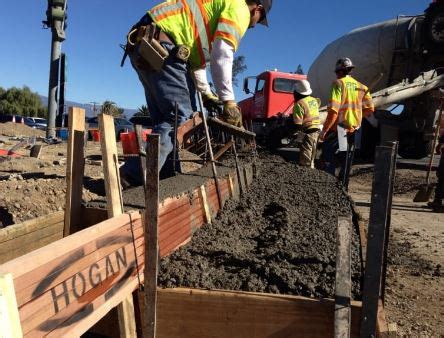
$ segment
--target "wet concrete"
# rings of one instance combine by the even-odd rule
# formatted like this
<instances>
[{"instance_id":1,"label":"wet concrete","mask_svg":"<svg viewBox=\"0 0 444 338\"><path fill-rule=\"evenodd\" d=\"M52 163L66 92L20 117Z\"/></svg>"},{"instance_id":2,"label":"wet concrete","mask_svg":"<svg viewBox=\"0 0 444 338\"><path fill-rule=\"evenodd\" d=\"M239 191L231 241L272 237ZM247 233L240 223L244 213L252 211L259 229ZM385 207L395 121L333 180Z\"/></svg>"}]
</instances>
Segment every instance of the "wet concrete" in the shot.
<instances>
[{"instance_id":1,"label":"wet concrete","mask_svg":"<svg viewBox=\"0 0 444 338\"><path fill-rule=\"evenodd\" d=\"M239 290L297 295L320 298L334 296L336 238L336 227L338 215L352 215L352 202L333 177L319 171L299 167L276 156L264 154L259 162L259 176L240 202L228 201L223 210L213 223L202 228L195 233L191 242L168 257L162 259L159 277L159 284L164 287L186 287ZM355 230L352 247L353 299L360 299L361 263L359 253L359 238Z\"/></svg>"},{"instance_id":2,"label":"wet concrete","mask_svg":"<svg viewBox=\"0 0 444 338\"><path fill-rule=\"evenodd\" d=\"M162 201L169 197L175 197L188 192L190 193L210 179L214 177L211 165L208 165L196 171L184 174L178 174L173 177L161 180L159 184L159 200ZM145 195L143 187L139 185L139 187L130 188L123 191L124 206L126 211L145 208ZM221 165L217 165L217 173L219 177L224 177L234 170L234 165L230 162L232 162L229 158ZM103 198L88 203L88 207L101 208L106 208L105 189L104 191L103 181L99 181L103 188ZM96 191L101 190L96 188Z\"/></svg>"}]
</instances>

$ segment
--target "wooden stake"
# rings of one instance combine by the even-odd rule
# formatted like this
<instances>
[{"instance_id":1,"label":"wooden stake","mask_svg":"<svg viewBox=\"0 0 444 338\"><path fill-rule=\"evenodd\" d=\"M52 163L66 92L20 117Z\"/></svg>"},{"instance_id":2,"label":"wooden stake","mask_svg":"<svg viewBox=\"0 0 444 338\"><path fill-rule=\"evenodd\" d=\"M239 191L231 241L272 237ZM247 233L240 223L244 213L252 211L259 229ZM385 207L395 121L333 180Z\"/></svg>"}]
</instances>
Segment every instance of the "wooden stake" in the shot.
<instances>
[{"instance_id":1,"label":"wooden stake","mask_svg":"<svg viewBox=\"0 0 444 338\"><path fill-rule=\"evenodd\" d=\"M146 155L146 181L145 204L145 242L146 246L145 251L145 261L144 284L145 288L144 309L144 337L153 338L156 336L156 316L157 294L158 258L158 223L159 213L158 209L159 199L159 163L158 159L159 153L159 135L153 134L148 136Z\"/></svg>"},{"instance_id":2,"label":"wooden stake","mask_svg":"<svg viewBox=\"0 0 444 338\"><path fill-rule=\"evenodd\" d=\"M391 210L391 197L394 174L393 166L395 162L394 157L396 156L394 147L380 146L376 148L375 160L374 177L373 182L368 235L363 295L363 308L361 322L360 336L365 337L376 336L376 330L379 298L381 294L381 285L384 256L384 250L386 243L389 239L386 235L386 230L387 224Z\"/></svg>"},{"instance_id":3,"label":"wooden stake","mask_svg":"<svg viewBox=\"0 0 444 338\"><path fill-rule=\"evenodd\" d=\"M31 147L30 152L30 157L37 158L39 158L41 153L42 145L35 145Z\"/></svg>"},{"instance_id":4,"label":"wooden stake","mask_svg":"<svg viewBox=\"0 0 444 338\"><path fill-rule=\"evenodd\" d=\"M144 189L146 189L146 161L145 156L141 155L145 153L145 149L143 149L143 141L142 132L143 130L141 125L135 125L135 131L137 144L138 152L139 150L140 167L142 178Z\"/></svg>"},{"instance_id":5,"label":"wooden stake","mask_svg":"<svg viewBox=\"0 0 444 338\"><path fill-rule=\"evenodd\" d=\"M108 217L112 218L123 213L123 203L120 182L118 163L116 139L114 120L112 116L101 113L98 117L100 133L104 176L105 180L105 188L107 199L107 205ZM132 295L130 295L117 307L118 311L120 333L120 337L136 337L136 330L133 300Z\"/></svg>"},{"instance_id":6,"label":"wooden stake","mask_svg":"<svg viewBox=\"0 0 444 338\"><path fill-rule=\"evenodd\" d=\"M351 321L351 249L352 227L352 221L351 217L341 217L338 219L337 230L337 241L336 264L335 295L335 331L334 336L337 338L346 338L350 337Z\"/></svg>"},{"instance_id":7,"label":"wooden stake","mask_svg":"<svg viewBox=\"0 0 444 338\"><path fill-rule=\"evenodd\" d=\"M0 275L0 319L1 327L0 338L10 338L23 337L17 303L15 293L13 279L12 275L9 272L8 274Z\"/></svg>"},{"instance_id":8,"label":"wooden stake","mask_svg":"<svg viewBox=\"0 0 444 338\"><path fill-rule=\"evenodd\" d=\"M85 110L80 108L70 107L69 111L67 156L66 175L67 186L66 195L65 217L64 232L64 237L70 235L73 230L72 228L78 225L78 218L81 212L81 207L85 159L84 155L85 115Z\"/></svg>"},{"instance_id":9,"label":"wooden stake","mask_svg":"<svg viewBox=\"0 0 444 338\"><path fill-rule=\"evenodd\" d=\"M199 195L202 202L202 210L204 214L205 223L210 224L212 223L212 219L211 214L208 203L207 195L205 187L205 185L201 185L199 189Z\"/></svg>"}]
</instances>

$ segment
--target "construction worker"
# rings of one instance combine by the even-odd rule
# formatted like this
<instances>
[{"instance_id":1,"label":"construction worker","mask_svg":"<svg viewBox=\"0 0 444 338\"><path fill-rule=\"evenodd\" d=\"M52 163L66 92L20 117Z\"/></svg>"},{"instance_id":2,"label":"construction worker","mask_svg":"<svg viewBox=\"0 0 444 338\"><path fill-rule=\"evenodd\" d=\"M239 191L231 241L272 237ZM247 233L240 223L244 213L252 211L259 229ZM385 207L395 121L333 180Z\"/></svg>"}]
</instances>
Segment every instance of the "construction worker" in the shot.
<instances>
[{"instance_id":1,"label":"construction worker","mask_svg":"<svg viewBox=\"0 0 444 338\"><path fill-rule=\"evenodd\" d=\"M325 165L325 170L335 176L336 164L336 155L339 150L339 160L341 168L339 177L347 190L348 186L348 178L353 160L356 132L361 126L363 115L367 117L371 115L374 111L374 107L370 93L368 88L353 78L350 74L355 67L349 58L342 58L336 61L335 71L337 79L333 82L330 99L328 106L328 115L320 135L320 140L323 141L322 152L322 158ZM346 144L346 150L339 145Z\"/></svg>"},{"instance_id":2,"label":"construction worker","mask_svg":"<svg viewBox=\"0 0 444 338\"><path fill-rule=\"evenodd\" d=\"M153 7L131 30L128 36L127 52L144 88L147 102L153 122L153 132L160 134L160 143L159 166L164 168L164 176L170 176L175 166L172 158L175 112L175 104L177 104L179 126L188 120L196 109L193 105L195 89L202 94L204 104L208 109L223 102L223 113L221 117L233 125L240 126L242 119L240 110L235 101L232 80L232 68L234 55L245 32L259 23L267 26L267 15L272 5L272 0L170 0ZM140 33L142 29L147 29L156 52L147 54L141 48ZM206 68L207 61L211 66L212 79L216 88L217 96L213 94L207 81ZM164 60L159 60L156 54L167 55Z\"/></svg>"},{"instance_id":3,"label":"construction worker","mask_svg":"<svg viewBox=\"0 0 444 338\"><path fill-rule=\"evenodd\" d=\"M319 115L320 99L310 96L312 93L311 87L309 81L305 80L300 80L295 83L294 90L294 97L295 101L293 111L294 122L298 129L303 129L304 137L299 154L299 165L302 166L314 168L314 162L319 134L320 134L320 117Z\"/></svg>"}]
</instances>

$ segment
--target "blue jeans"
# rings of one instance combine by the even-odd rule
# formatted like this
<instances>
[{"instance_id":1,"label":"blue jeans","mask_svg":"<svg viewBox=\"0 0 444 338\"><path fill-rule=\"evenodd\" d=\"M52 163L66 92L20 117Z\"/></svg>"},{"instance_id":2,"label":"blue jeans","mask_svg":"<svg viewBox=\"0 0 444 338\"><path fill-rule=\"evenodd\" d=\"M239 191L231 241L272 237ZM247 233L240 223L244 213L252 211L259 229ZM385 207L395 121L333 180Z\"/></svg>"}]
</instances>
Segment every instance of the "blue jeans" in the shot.
<instances>
[{"instance_id":1,"label":"blue jeans","mask_svg":"<svg viewBox=\"0 0 444 338\"><path fill-rule=\"evenodd\" d=\"M322 145L322 152L321 159L324 163L324 170L331 175L335 176L337 158L337 154L339 150L339 144L338 137L336 132L329 132Z\"/></svg>"},{"instance_id":2,"label":"blue jeans","mask_svg":"<svg viewBox=\"0 0 444 338\"><path fill-rule=\"evenodd\" d=\"M180 166L178 160L172 158L173 148L175 116L175 102L178 106L178 127L188 120L196 110L195 91L194 84L189 74L188 65L174 57L174 44L162 42L162 46L169 51L170 54L166 60L161 71L157 71L139 68L135 63L133 59L133 55L129 55L134 69L135 69L144 88L147 104L153 123L153 133L160 134L159 168L162 169L161 176L168 177L173 175L174 168L180 172Z\"/></svg>"}]
</instances>

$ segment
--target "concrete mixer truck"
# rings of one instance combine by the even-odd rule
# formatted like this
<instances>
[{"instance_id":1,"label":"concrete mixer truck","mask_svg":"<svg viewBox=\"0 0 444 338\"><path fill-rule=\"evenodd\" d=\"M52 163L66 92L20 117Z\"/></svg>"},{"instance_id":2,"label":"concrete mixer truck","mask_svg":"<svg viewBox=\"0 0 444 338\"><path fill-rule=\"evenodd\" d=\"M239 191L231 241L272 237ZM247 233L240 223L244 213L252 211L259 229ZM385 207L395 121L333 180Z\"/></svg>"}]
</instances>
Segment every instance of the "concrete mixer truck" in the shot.
<instances>
[{"instance_id":1,"label":"concrete mixer truck","mask_svg":"<svg viewBox=\"0 0 444 338\"><path fill-rule=\"evenodd\" d=\"M439 101L436 95L436 88L443 86L444 62L444 1L440 0L432 2L423 15L414 16L400 16L395 19L356 29L329 44L312 64L308 74L314 92L323 102L327 102L331 84L335 76L333 71L336 60L345 56L351 58L357 66L352 76L369 86L377 109L375 113L378 123L378 128L371 127L366 121L363 125L362 144L363 152L371 152L378 141L399 139L399 154L406 158L422 158L430 152L438 115ZM398 105L397 114L392 109Z\"/></svg>"},{"instance_id":2,"label":"concrete mixer truck","mask_svg":"<svg viewBox=\"0 0 444 338\"><path fill-rule=\"evenodd\" d=\"M430 4L424 14L416 16L400 16L395 19L356 29L327 45L309 69L308 76L315 96L320 97L323 104L327 103L332 82L335 78L334 66L337 59L345 56L351 58L356 66L353 76L370 87L377 110L375 114L377 122L372 125L365 121L362 129L361 152L365 155L371 156L377 143L381 141L399 139L399 154L406 158L422 158L430 152L438 111L437 88L444 86L444 28L444 0L437 0ZM258 76L244 79L244 91L253 96L239 102L247 126L257 133L258 137L266 140L273 147L281 145L281 140L288 140L293 134L291 126L291 83L303 77L295 74L270 72L264 72ZM400 107L397 114L392 110L396 105ZM279 86L285 83L285 91Z\"/></svg>"}]
</instances>

